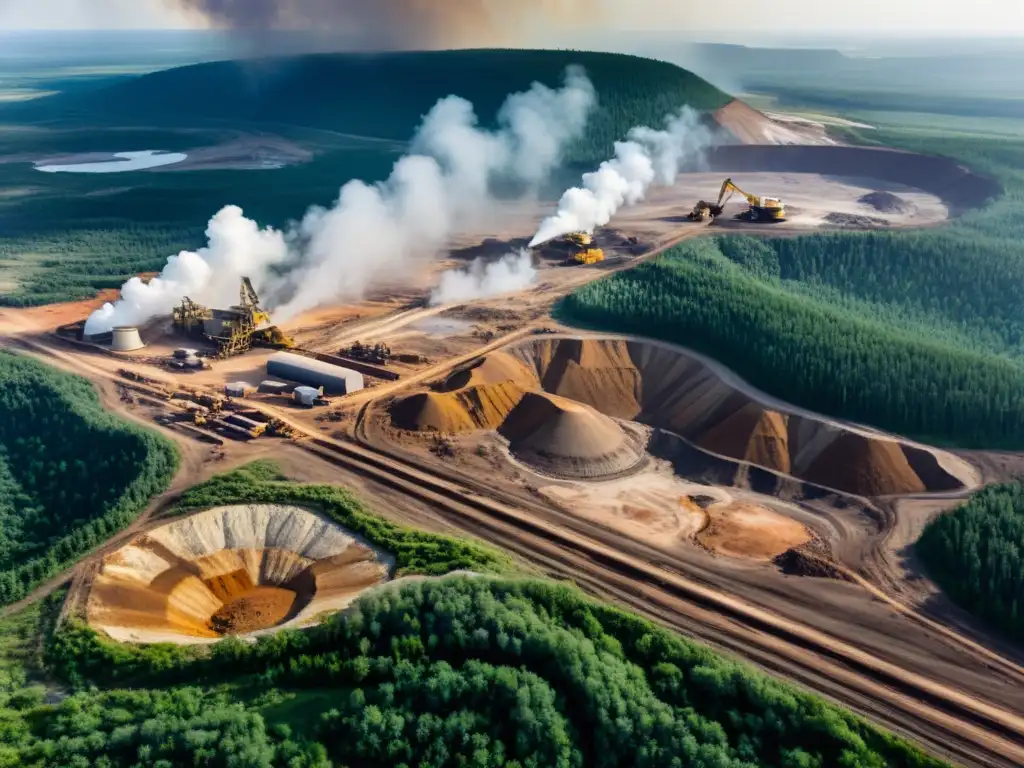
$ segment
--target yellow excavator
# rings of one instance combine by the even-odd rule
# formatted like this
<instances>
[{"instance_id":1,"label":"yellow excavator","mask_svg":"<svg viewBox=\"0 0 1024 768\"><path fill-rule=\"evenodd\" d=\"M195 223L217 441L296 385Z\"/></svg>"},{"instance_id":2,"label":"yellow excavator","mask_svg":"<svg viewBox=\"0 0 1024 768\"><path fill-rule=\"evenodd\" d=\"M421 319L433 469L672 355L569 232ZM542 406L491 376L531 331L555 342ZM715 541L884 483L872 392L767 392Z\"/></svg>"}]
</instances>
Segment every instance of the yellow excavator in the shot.
<instances>
[{"instance_id":1,"label":"yellow excavator","mask_svg":"<svg viewBox=\"0 0 1024 768\"><path fill-rule=\"evenodd\" d=\"M687 217L691 220L705 222L710 222L722 213L725 205L734 193L738 193L745 198L749 206L748 211L742 216L747 220L755 222L768 222L785 220L786 210L783 201L779 198L766 196L762 197L750 194L740 188L729 178L723 182L717 203L710 203L701 199Z\"/></svg>"},{"instance_id":2,"label":"yellow excavator","mask_svg":"<svg viewBox=\"0 0 1024 768\"><path fill-rule=\"evenodd\" d=\"M593 240L591 235L586 232L574 232L565 236L565 240L572 248L572 262L581 265L588 265L601 262L605 257L603 250L599 248L593 247Z\"/></svg>"}]
</instances>

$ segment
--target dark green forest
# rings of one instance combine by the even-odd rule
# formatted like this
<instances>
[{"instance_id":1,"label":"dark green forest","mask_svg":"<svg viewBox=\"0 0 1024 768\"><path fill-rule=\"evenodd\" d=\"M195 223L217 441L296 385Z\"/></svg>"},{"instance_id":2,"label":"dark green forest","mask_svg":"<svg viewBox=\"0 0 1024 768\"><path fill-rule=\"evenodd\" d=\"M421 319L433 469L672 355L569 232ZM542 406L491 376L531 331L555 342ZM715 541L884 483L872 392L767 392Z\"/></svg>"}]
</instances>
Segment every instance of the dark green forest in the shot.
<instances>
[{"instance_id":1,"label":"dark green forest","mask_svg":"<svg viewBox=\"0 0 1024 768\"><path fill-rule=\"evenodd\" d=\"M1012 638L1024 642L1024 484L1015 483L987 487L951 513L938 517L927 526L916 547L931 576L955 602Z\"/></svg>"},{"instance_id":2,"label":"dark green forest","mask_svg":"<svg viewBox=\"0 0 1024 768\"><path fill-rule=\"evenodd\" d=\"M134 520L153 496L166 489L177 467L177 452L171 443L151 431L120 420L104 411L92 384L81 378L54 370L36 361L4 351L0 353L0 606L21 599L31 589Z\"/></svg>"},{"instance_id":3,"label":"dark green forest","mask_svg":"<svg viewBox=\"0 0 1024 768\"><path fill-rule=\"evenodd\" d=\"M350 53L319 54L272 59L205 63L157 72L98 91L39 100L18 109L23 119L67 119L115 121L120 124L173 126L216 119L224 124L277 123L401 141L408 140L423 116L437 100L454 93L472 102L484 125L491 124L507 95L527 89L535 81L558 87L568 64L583 65L598 91L600 108L569 160L591 165L612 155L613 147L635 124L658 124L686 103L701 111L718 109L731 100L729 96L692 73L668 63L640 57L587 51L515 50L488 49L360 54Z\"/></svg>"},{"instance_id":4,"label":"dark green forest","mask_svg":"<svg viewBox=\"0 0 1024 768\"><path fill-rule=\"evenodd\" d=\"M979 447L1021 447L1024 441L1024 372L1016 362L929 338L925 332L902 328L857 307L795 290L779 277L780 261L775 248L793 247L783 242L767 244L752 240L706 239L682 243L663 257L582 288L564 301L560 310L572 321L613 331L646 335L687 346L713 356L755 385L779 397L817 411L862 422L923 439Z\"/></svg>"},{"instance_id":5,"label":"dark green forest","mask_svg":"<svg viewBox=\"0 0 1024 768\"><path fill-rule=\"evenodd\" d=\"M168 666L166 654L156 645L136 648L130 688L119 687L117 646L78 624L64 626L46 645L49 665L89 644L112 649L105 662L93 665L87 685L55 707L42 705L40 687L0 693L0 765L49 766L203 765L208 766L503 766L516 768L710 765L725 768L944 765L852 715L619 610L591 602L573 589L548 583L476 577L449 577L376 592L362 599L352 611L314 629L263 637L253 644L228 639L207 654Z\"/></svg>"}]
</instances>

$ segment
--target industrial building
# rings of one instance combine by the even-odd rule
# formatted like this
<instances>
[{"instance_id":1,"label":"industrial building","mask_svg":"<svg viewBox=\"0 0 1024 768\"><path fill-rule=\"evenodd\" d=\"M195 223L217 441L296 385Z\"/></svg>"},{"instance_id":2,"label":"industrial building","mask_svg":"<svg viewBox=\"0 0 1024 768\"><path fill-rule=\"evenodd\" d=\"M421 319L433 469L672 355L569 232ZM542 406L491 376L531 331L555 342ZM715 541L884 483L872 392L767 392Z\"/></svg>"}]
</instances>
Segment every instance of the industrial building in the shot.
<instances>
[{"instance_id":1,"label":"industrial building","mask_svg":"<svg viewBox=\"0 0 1024 768\"><path fill-rule=\"evenodd\" d=\"M277 377L316 388L323 388L324 392L337 395L348 394L365 388L362 374L349 369L296 354L284 352L278 352L267 361L267 371L269 375Z\"/></svg>"},{"instance_id":2,"label":"industrial building","mask_svg":"<svg viewBox=\"0 0 1024 768\"><path fill-rule=\"evenodd\" d=\"M308 407L313 407L322 396L322 392L320 389L307 386L298 386L293 393L293 397L296 403Z\"/></svg>"}]
</instances>

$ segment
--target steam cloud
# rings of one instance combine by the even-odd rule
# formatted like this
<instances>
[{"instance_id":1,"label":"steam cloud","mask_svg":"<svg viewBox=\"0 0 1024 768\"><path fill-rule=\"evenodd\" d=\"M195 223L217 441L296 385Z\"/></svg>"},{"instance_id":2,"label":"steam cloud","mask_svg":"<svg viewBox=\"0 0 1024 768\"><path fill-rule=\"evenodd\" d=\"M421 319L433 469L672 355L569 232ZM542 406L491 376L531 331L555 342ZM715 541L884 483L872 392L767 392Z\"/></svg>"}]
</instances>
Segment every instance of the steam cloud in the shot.
<instances>
[{"instance_id":1,"label":"steam cloud","mask_svg":"<svg viewBox=\"0 0 1024 768\"><path fill-rule=\"evenodd\" d=\"M413 141L412 153L398 160L388 180L373 185L354 179L343 186L333 208L314 207L286 233L260 227L235 206L225 207L209 221L207 247L170 257L160 276L146 283L135 277L123 286L120 300L96 311L86 322L86 334L102 333L118 325L137 325L153 317L167 314L186 295L206 305L234 303L241 275L248 275L279 321L332 300L357 298L382 278L405 274L443 249L453 233L487 217L500 215L503 206L490 194L492 180L514 180L527 194L533 194L560 161L564 147L582 134L597 98L592 84L580 67L569 67L562 88L555 89L536 83L527 91L511 95L499 109L497 131L481 130L470 102L453 95L440 100L425 117Z\"/></svg>"},{"instance_id":2,"label":"steam cloud","mask_svg":"<svg viewBox=\"0 0 1024 768\"><path fill-rule=\"evenodd\" d=\"M442 274L439 284L431 294L430 303L436 305L467 301L521 290L532 284L537 274L530 251L522 249L515 253L508 254L497 261L488 262L481 258L475 259L469 267L463 270L451 270Z\"/></svg>"},{"instance_id":3,"label":"steam cloud","mask_svg":"<svg viewBox=\"0 0 1024 768\"><path fill-rule=\"evenodd\" d=\"M257 37L272 30L290 29L330 31L333 47L373 49L419 47L444 47L469 43L480 46L512 42L534 22L542 21L548 28L561 20L578 24L580 19L597 20L603 15L604 0L517 0L507 3L497 3L492 0L172 0L180 7L203 14L211 23Z\"/></svg>"},{"instance_id":4,"label":"steam cloud","mask_svg":"<svg viewBox=\"0 0 1024 768\"><path fill-rule=\"evenodd\" d=\"M637 127L631 130L626 141L615 143L615 157L602 163L598 170L583 175L582 186L571 188L562 195L556 214L543 221L530 246L534 247L559 236L578 231L592 232L597 227L606 225L621 207L634 205L642 200L654 183L671 187L679 173L692 163L700 162L706 149L711 146L714 134L701 122L699 113L685 106L681 111L669 118L665 130Z\"/></svg>"}]
</instances>

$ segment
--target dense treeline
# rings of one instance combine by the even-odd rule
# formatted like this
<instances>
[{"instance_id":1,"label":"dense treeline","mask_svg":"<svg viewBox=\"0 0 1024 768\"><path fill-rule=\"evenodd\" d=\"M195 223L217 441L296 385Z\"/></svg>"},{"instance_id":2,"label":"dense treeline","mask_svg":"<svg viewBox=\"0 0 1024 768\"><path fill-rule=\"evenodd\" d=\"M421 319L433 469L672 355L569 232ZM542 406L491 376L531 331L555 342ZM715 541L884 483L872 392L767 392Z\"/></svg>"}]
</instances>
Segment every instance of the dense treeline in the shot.
<instances>
[{"instance_id":1,"label":"dense treeline","mask_svg":"<svg viewBox=\"0 0 1024 768\"><path fill-rule=\"evenodd\" d=\"M922 337L976 350L980 346L996 353L1024 359L1024 318L1018 310L1020 298L1024 293L1024 247L994 247L989 238L979 237L958 227L942 233L833 233L791 238L757 240L748 237L718 238L718 245L724 254L765 280L782 280L786 288L887 321L892 327L920 328Z\"/></svg>"},{"instance_id":2,"label":"dense treeline","mask_svg":"<svg viewBox=\"0 0 1024 768\"><path fill-rule=\"evenodd\" d=\"M610 330L645 335L677 343L712 355L760 388L805 407L917 437L980 447L1020 447L1024 441L1024 368L1009 360L947 344L889 325L883 318L788 288L779 278L782 262L774 248L747 241L700 240L679 245L663 258L584 287L564 300L561 310L572 320ZM723 255L723 245L736 262Z\"/></svg>"},{"instance_id":3,"label":"dense treeline","mask_svg":"<svg viewBox=\"0 0 1024 768\"><path fill-rule=\"evenodd\" d=\"M941 766L900 740L815 697L797 691L620 610L592 603L574 590L549 583L498 580L486 577L449 577L370 593L349 613L311 630L284 632L248 643L230 639L168 667L166 649L155 645L133 648L134 691L105 690L125 662L120 646L77 624L60 630L49 656L74 656L85 643L108 655L87 670L93 687L70 698L58 707L9 712L9 753L27 765L131 765L133 760L209 765L510 766L515 768L714 765L722 768L858 766ZM162 687L185 683L190 689Z\"/></svg>"},{"instance_id":4,"label":"dense treeline","mask_svg":"<svg viewBox=\"0 0 1024 768\"><path fill-rule=\"evenodd\" d=\"M0 351L0 605L19 600L27 591L135 519L153 495L165 489L177 467L177 452L170 443L153 432L117 419L104 411L90 382L58 371L26 358Z\"/></svg>"},{"instance_id":5,"label":"dense treeline","mask_svg":"<svg viewBox=\"0 0 1024 768\"><path fill-rule=\"evenodd\" d=\"M454 94L471 101L484 124L492 124L505 97L528 88L536 81L557 87L568 64L583 65L598 91L600 107L570 160L592 164L612 155L613 144L637 124L662 123L665 117L687 103L699 110L713 110L725 105L731 97L693 74L666 62L634 56L584 51L518 50L491 49L363 54L319 54L276 59L270 67L254 67L251 62L211 62L157 72L86 95L49 99L24 107L27 114L39 112L49 118L56 114L148 125L164 125L209 118L239 122L272 122L403 141L409 140L421 118L438 99Z\"/></svg>"},{"instance_id":6,"label":"dense treeline","mask_svg":"<svg viewBox=\"0 0 1024 768\"><path fill-rule=\"evenodd\" d=\"M1016 483L988 487L951 513L941 516L928 525L917 545L917 549L932 576L954 601L1015 639L1024 641L1024 485Z\"/></svg>"}]
</instances>

